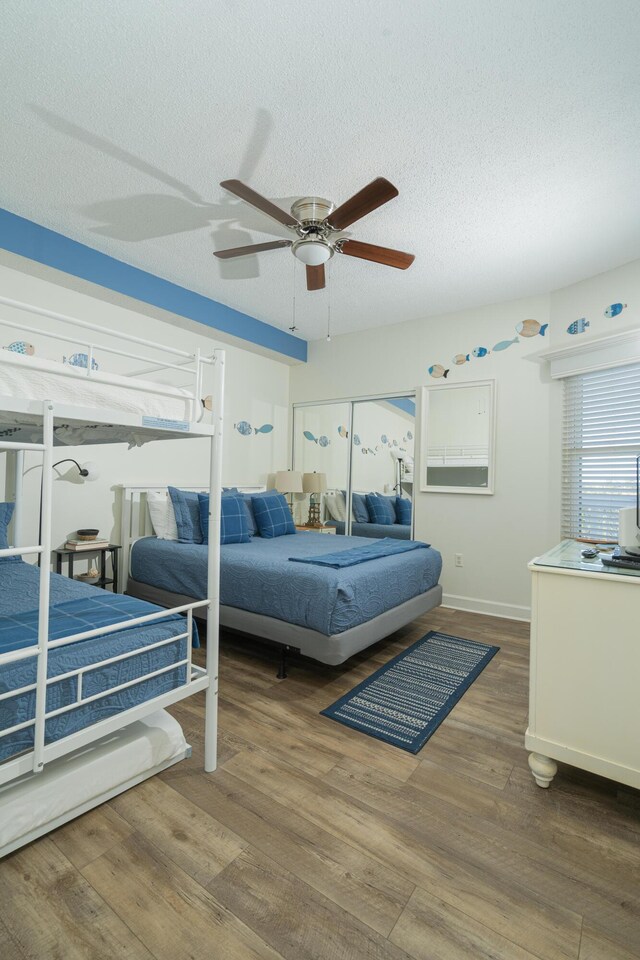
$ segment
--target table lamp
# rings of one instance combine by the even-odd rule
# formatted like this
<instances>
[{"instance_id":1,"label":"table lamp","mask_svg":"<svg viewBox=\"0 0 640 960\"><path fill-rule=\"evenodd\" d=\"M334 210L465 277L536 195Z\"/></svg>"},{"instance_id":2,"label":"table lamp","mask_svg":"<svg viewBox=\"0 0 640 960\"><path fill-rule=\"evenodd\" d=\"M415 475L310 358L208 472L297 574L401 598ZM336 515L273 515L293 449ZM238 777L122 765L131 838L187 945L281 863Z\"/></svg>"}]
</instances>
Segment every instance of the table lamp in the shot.
<instances>
[{"instance_id":1,"label":"table lamp","mask_svg":"<svg viewBox=\"0 0 640 960\"><path fill-rule=\"evenodd\" d=\"M303 493L302 473L290 470L276 472L275 489L281 493L286 494ZM289 504L292 515L293 517L293 497Z\"/></svg>"},{"instance_id":2,"label":"table lamp","mask_svg":"<svg viewBox=\"0 0 640 960\"><path fill-rule=\"evenodd\" d=\"M307 526L312 527L321 527L322 523L320 513L320 494L326 491L327 487L326 480L326 474L322 473L315 472L304 474L302 480L303 492L310 494L309 512Z\"/></svg>"}]
</instances>

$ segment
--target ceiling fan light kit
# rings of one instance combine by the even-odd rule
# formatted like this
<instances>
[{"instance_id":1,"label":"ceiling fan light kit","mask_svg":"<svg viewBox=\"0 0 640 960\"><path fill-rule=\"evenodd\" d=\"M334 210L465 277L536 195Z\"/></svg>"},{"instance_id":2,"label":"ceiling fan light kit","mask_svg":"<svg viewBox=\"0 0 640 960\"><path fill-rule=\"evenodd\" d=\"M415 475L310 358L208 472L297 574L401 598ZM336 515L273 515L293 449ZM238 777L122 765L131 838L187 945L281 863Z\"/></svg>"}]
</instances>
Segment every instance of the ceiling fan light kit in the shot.
<instances>
[{"instance_id":1,"label":"ceiling fan light kit","mask_svg":"<svg viewBox=\"0 0 640 960\"><path fill-rule=\"evenodd\" d=\"M378 177L336 209L331 201L318 197L306 197L296 200L288 213L238 180L226 180L221 183L222 187L295 232L298 238L294 241L280 240L218 251L213 254L220 259L239 257L288 246L298 260L306 265L307 289L311 291L325 288L324 265L336 252L400 269L408 269L415 257L404 252L357 241L340 235L344 229L398 195L397 189L384 178Z\"/></svg>"}]
</instances>

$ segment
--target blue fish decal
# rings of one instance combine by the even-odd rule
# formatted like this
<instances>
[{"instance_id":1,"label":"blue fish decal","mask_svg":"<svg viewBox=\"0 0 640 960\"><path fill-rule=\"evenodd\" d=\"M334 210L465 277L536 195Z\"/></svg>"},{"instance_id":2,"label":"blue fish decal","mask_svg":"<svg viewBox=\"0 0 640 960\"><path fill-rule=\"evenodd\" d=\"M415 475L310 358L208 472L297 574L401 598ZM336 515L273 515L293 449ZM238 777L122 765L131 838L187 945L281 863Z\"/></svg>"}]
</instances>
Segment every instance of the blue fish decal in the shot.
<instances>
[{"instance_id":1,"label":"blue fish decal","mask_svg":"<svg viewBox=\"0 0 640 960\"><path fill-rule=\"evenodd\" d=\"M33 345L28 343L25 341L14 341L6 348L8 351L30 356L34 355L35 349Z\"/></svg>"},{"instance_id":2,"label":"blue fish decal","mask_svg":"<svg viewBox=\"0 0 640 960\"><path fill-rule=\"evenodd\" d=\"M470 361L470 354L457 354L453 359L454 365L461 365L465 363Z\"/></svg>"},{"instance_id":3,"label":"blue fish decal","mask_svg":"<svg viewBox=\"0 0 640 960\"><path fill-rule=\"evenodd\" d=\"M348 438L348 431L346 427L347 426L342 425L338 427L338 433L341 438Z\"/></svg>"},{"instance_id":4,"label":"blue fish decal","mask_svg":"<svg viewBox=\"0 0 640 960\"><path fill-rule=\"evenodd\" d=\"M353 444L357 446L360 446L361 442L361 440L358 434L354 434L353 437Z\"/></svg>"},{"instance_id":5,"label":"blue fish decal","mask_svg":"<svg viewBox=\"0 0 640 960\"><path fill-rule=\"evenodd\" d=\"M511 345L519 343L519 339L517 336L511 340L505 340L501 341L493 347L493 351L502 351L508 349Z\"/></svg>"},{"instance_id":6,"label":"blue fish decal","mask_svg":"<svg viewBox=\"0 0 640 960\"><path fill-rule=\"evenodd\" d=\"M259 428L255 428L254 433L257 434L266 434L270 433L274 429L272 424L265 424Z\"/></svg>"},{"instance_id":7,"label":"blue fish decal","mask_svg":"<svg viewBox=\"0 0 640 960\"><path fill-rule=\"evenodd\" d=\"M383 444L387 444L388 443L388 439L385 433L384 435L381 435L381 441Z\"/></svg>"},{"instance_id":8,"label":"blue fish decal","mask_svg":"<svg viewBox=\"0 0 640 960\"><path fill-rule=\"evenodd\" d=\"M88 353L76 353L68 358L63 356L63 363L76 367L86 369L88 366ZM92 358L91 367L92 371L97 371L99 369L99 365L94 358Z\"/></svg>"},{"instance_id":9,"label":"blue fish decal","mask_svg":"<svg viewBox=\"0 0 640 960\"><path fill-rule=\"evenodd\" d=\"M412 440L413 439L413 435L411 431L407 431L407 435L406 435L408 440Z\"/></svg>"},{"instance_id":10,"label":"blue fish decal","mask_svg":"<svg viewBox=\"0 0 640 960\"><path fill-rule=\"evenodd\" d=\"M241 421L236 424L234 424L234 428L243 436L249 436L253 433L253 429L251 425L246 421Z\"/></svg>"},{"instance_id":11,"label":"blue fish decal","mask_svg":"<svg viewBox=\"0 0 640 960\"><path fill-rule=\"evenodd\" d=\"M472 352L473 356L477 358L483 358L489 354L489 350L484 347L476 347Z\"/></svg>"},{"instance_id":12,"label":"blue fish decal","mask_svg":"<svg viewBox=\"0 0 640 960\"><path fill-rule=\"evenodd\" d=\"M303 436L308 440L317 444L318 440L310 431L306 430L303 432Z\"/></svg>"},{"instance_id":13,"label":"blue fish decal","mask_svg":"<svg viewBox=\"0 0 640 960\"><path fill-rule=\"evenodd\" d=\"M580 334L584 332L591 324L584 318L582 318L571 323L567 328L567 333L573 335Z\"/></svg>"},{"instance_id":14,"label":"blue fish decal","mask_svg":"<svg viewBox=\"0 0 640 960\"><path fill-rule=\"evenodd\" d=\"M320 436L317 442L321 447L325 448L329 445L330 441L328 437L324 435L323 435L321 436Z\"/></svg>"},{"instance_id":15,"label":"blue fish decal","mask_svg":"<svg viewBox=\"0 0 640 960\"><path fill-rule=\"evenodd\" d=\"M627 308L627 304L619 303L614 303L605 309L604 314L607 317L612 318L619 315L626 306Z\"/></svg>"}]
</instances>

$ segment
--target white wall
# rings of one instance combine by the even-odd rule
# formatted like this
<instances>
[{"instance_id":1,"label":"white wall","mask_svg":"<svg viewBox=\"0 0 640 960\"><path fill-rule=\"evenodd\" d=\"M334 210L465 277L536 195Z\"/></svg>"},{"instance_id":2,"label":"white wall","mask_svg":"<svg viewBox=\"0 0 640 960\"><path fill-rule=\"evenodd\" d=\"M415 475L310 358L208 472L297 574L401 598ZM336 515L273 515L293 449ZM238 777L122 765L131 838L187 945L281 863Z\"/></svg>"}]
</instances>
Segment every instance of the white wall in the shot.
<instances>
[{"instance_id":1,"label":"white wall","mask_svg":"<svg viewBox=\"0 0 640 960\"><path fill-rule=\"evenodd\" d=\"M551 339L554 348L583 344L592 338L603 337L627 330L640 328L640 260L636 260L615 269L553 292L550 299ZM585 319L589 325L582 333L570 335L566 329L575 321ZM609 306L618 303L627 304L617 316L607 317L605 312Z\"/></svg>"},{"instance_id":2,"label":"white wall","mask_svg":"<svg viewBox=\"0 0 640 960\"><path fill-rule=\"evenodd\" d=\"M559 385L550 381L544 368L526 358L548 346L547 335L521 339L503 351L493 351L496 344L516 338L515 326L525 319L535 319L542 325L549 321L549 297L536 297L397 325L310 344L308 365L291 370L291 393L293 402L406 391L422 384L456 383L495 378L497 382L497 434L495 495L417 493L416 512L417 536L442 550L444 565L442 580L447 601L456 606L513 616L528 617L530 588L527 562L559 540L560 510L558 409ZM486 347L491 353L457 366L453 356L471 354L476 347ZM449 370L446 378L433 379L427 371L437 363ZM463 554L463 568L454 567L455 553Z\"/></svg>"},{"instance_id":3,"label":"white wall","mask_svg":"<svg viewBox=\"0 0 640 960\"><path fill-rule=\"evenodd\" d=\"M213 331L194 325L192 330L165 322L137 311L133 299L129 310L62 285L63 274L58 284L0 264L0 288L6 296L121 330L158 342L188 350L199 348L208 354L221 345L227 350L223 482L227 485L265 483L269 473L287 466L289 458L288 427L289 365L216 341ZM156 484L195 485L205 482L208 475L209 442L205 440L171 440L147 444L129 452L125 444L58 448L57 460L68 456L80 461L94 460L100 471L100 479L93 483L75 482L75 468L61 467L63 479L54 481L54 508L53 543L58 544L79 527L93 526L119 543L119 514L115 485L123 482ZM27 511L25 534L35 542L41 469L39 457L27 454L25 492L32 511ZM74 349L26 332L24 336L0 325L0 347L20 338L32 341L38 354L60 359ZM62 331L61 324L0 305L0 317ZM272 423L272 433L243 436L233 426L243 420L255 428ZM95 352L105 370L122 370L122 361Z\"/></svg>"}]
</instances>

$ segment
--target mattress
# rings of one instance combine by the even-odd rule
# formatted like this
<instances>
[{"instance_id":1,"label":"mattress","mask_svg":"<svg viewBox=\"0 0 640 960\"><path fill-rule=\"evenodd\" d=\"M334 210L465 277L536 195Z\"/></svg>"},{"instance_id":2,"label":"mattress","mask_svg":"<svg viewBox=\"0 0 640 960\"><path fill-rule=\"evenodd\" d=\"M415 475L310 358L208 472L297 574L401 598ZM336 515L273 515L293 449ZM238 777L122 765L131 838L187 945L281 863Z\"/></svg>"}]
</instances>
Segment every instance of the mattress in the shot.
<instances>
[{"instance_id":1,"label":"mattress","mask_svg":"<svg viewBox=\"0 0 640 960\"><path fill-rule=\"evenodd\" d=\"M0 820L0 856L92 807L97 803L145 778L149 774L185 757L189 751L180 726L166 711L160 710L122 729L47 765L43 771L0 788L0 804L3 814Z\"/></svg>"},{"instance_id":2,"label":"mattress","mask_svg":"<svg viewBox=\"0 0 640 960\"><path fill-rule=\"evenodd\" d=\"M406 540L411 539L411 525L392 524L388 525L352 521L352 536L356 537L371 538L377 539L385 537L390 537L395 539ZM326 526L336 527L336 535L345 535L345 521L335 521L331 520L326 522Z\"/></svg>"},{"instance_id":3,"label":"mattress","mask_svg":"<svg viewBox=\"0 0 640 960\"><path fill-rule=\"evenodd\" d=\"M431 547L338 570L290 562L290 556L309 556L349 549L366 541L357 537L335 538L311 531L272 539L253 537L250 543L221 545L220 603L305 627L327 636L333 636L373 619L388 610L425 592L437 584L442 564L440 553ZM201 599L207 596L207 546L144 538L134 544L131 559L131 575L134 580L174 593Z\"/></svg>"},{"instance_id":4,"label":"mattress","mask_svg":"<svg viewBox=\"0 0 640 960\"><path fill-rule=\"evenodd\" d=\"M106 693L94 701L49 719L46 724L45 741L50 743L101 720L181 686L186 678L186 666L176 667L159 676L145 679L146 674L184 659L186 652L186 637L156 649L140 653L124 660L85 673L83 684L84 696ZM185 618L177 617L141 626L127 628L107 635L52 649L48 658L48 676L53 677L78 667L140 648L147 644L176 636L185 630ZM0 560L0 621L38 610L39 569L22 561ZM51 607L98 594L103 602L113 596L109 593L56 574L51 574ZM35 691L0 700L0 731L34 717ZM0 665L0 694L36 682L36 657ZM0 761L33 747L33 726L2 737L0 732ZM73 677L48 685L47 708L51 710L73 703L76 697L77 679ZM116 693L108 693L109 688L139 678L140 682ZM145 604L145 613L158 612L158 606Z\"/></svg>"},{"instance_id":5,"label":"mattress","mask_svg":"<svg viewBox=\"0 0 640 960\"><path fill-rule=\"evenodd\" d=\"M86 370L46 359L0 350L0 397L36 401L52 399L59 403L104 410L124 412L153 420L168 420L183 423L192 419L192 406L186 390L145 380L145 391L131 388L132 379L124 376L99 371L87 376ZM96 426L87 434L88 427L68 427L71 432L63 441L69 444L80 443L89 436L95 443L110 436L96 436ZM29 423L28 415L2 413L2 424ZM154 389L165 391L158 394Z\"/></svg>"}]
</instances>

